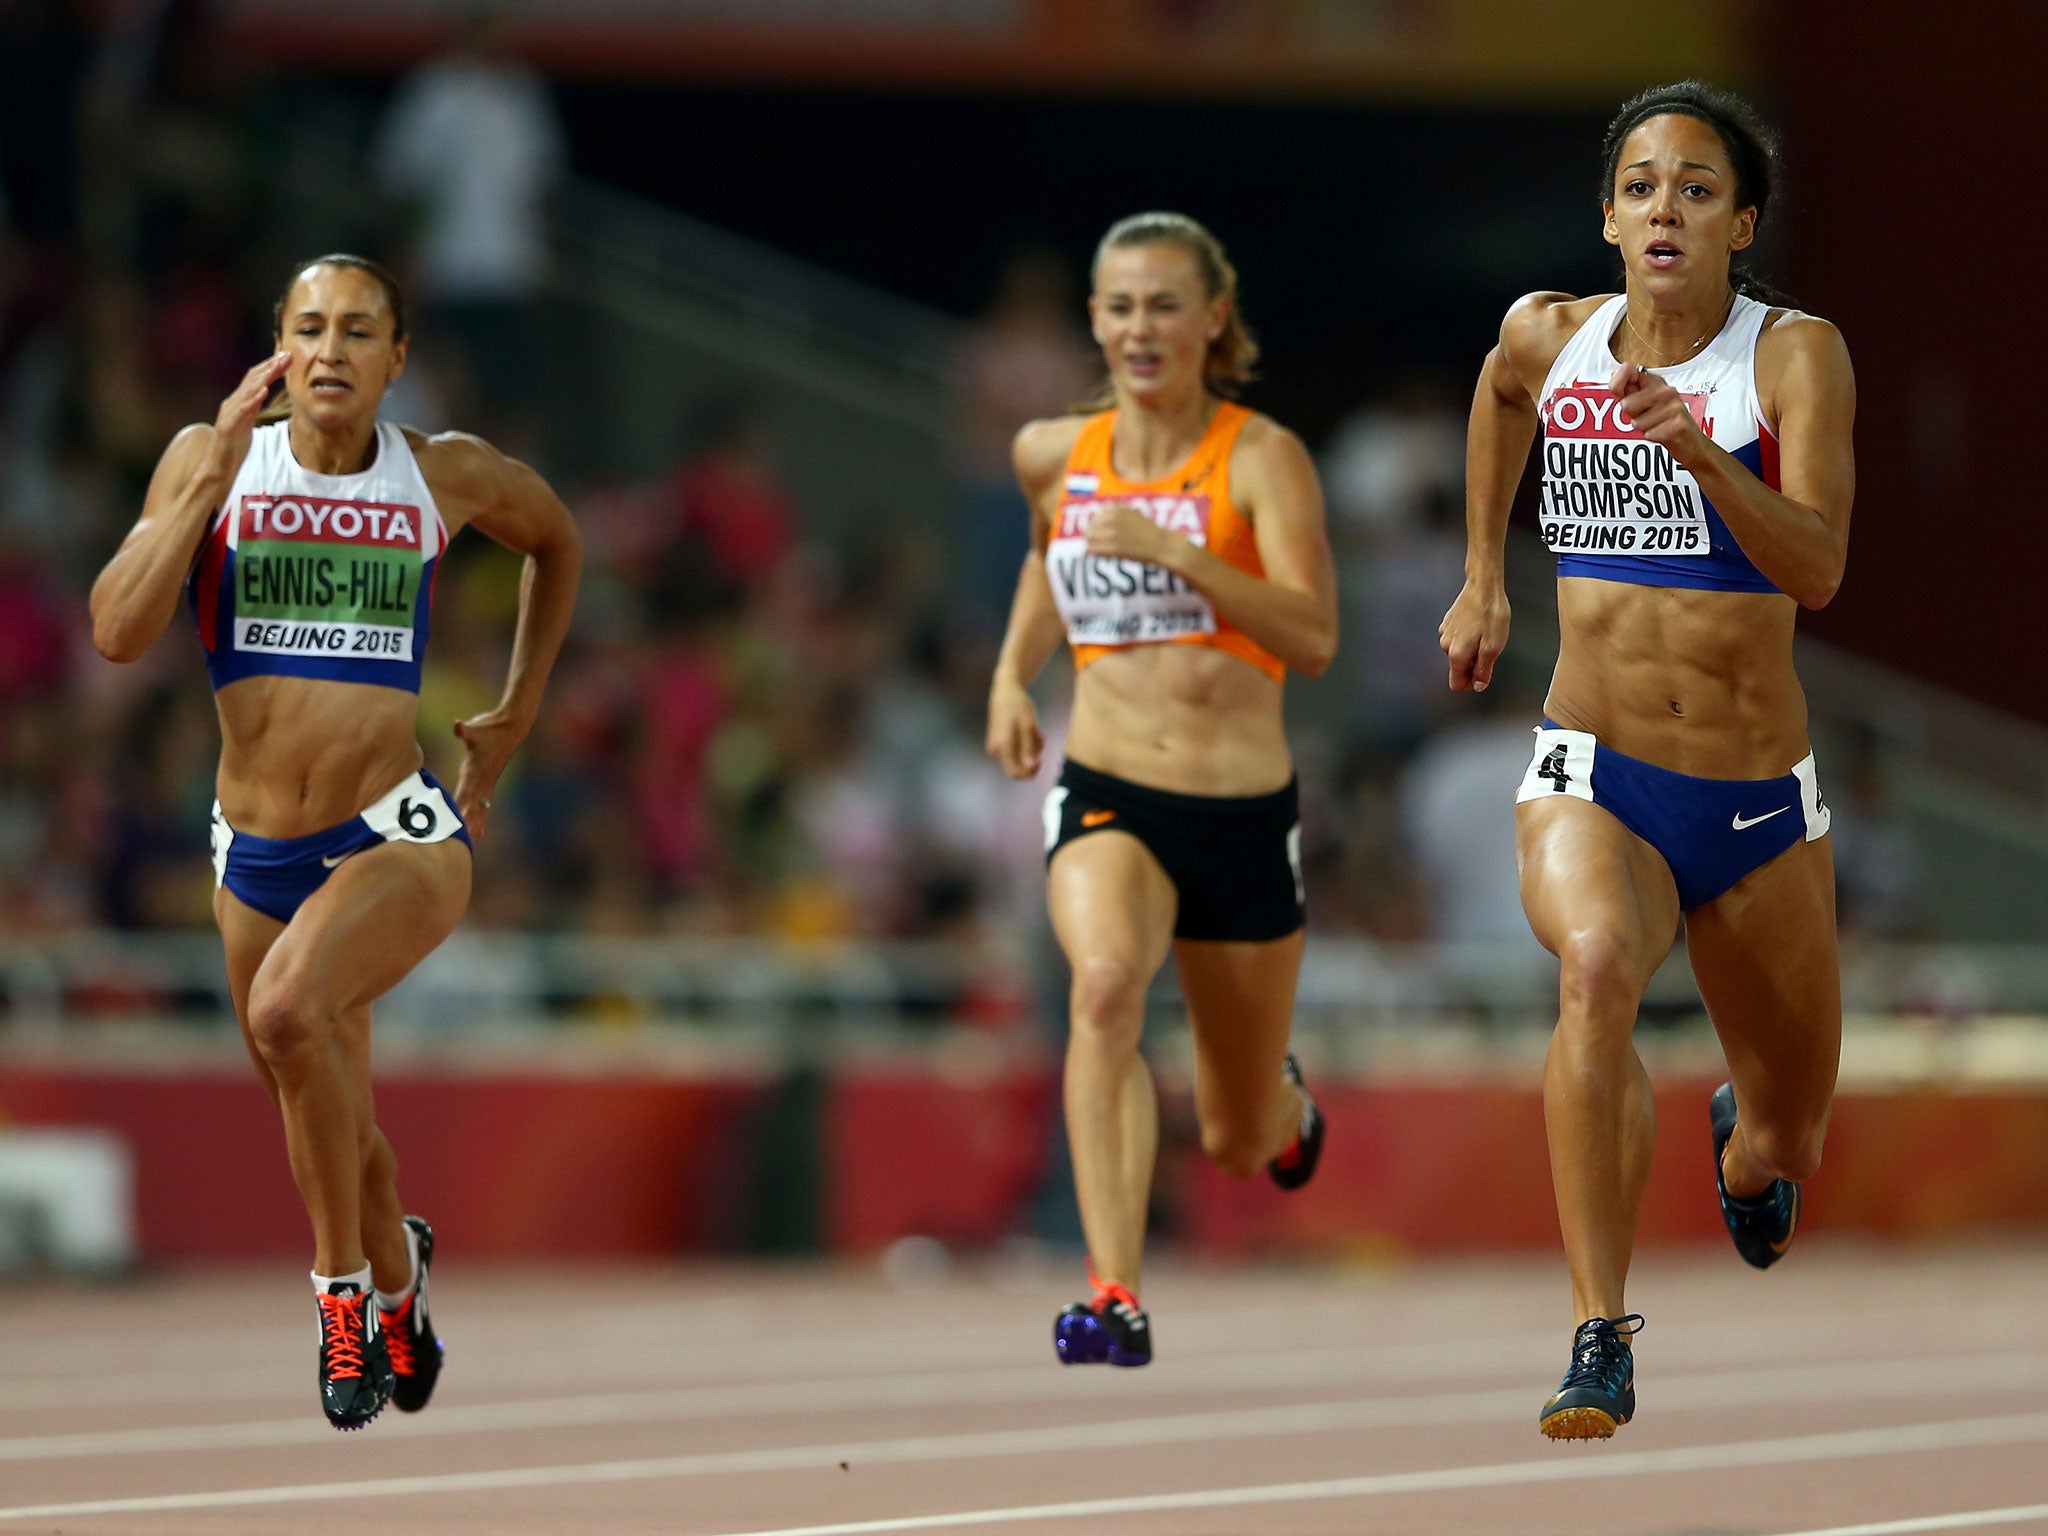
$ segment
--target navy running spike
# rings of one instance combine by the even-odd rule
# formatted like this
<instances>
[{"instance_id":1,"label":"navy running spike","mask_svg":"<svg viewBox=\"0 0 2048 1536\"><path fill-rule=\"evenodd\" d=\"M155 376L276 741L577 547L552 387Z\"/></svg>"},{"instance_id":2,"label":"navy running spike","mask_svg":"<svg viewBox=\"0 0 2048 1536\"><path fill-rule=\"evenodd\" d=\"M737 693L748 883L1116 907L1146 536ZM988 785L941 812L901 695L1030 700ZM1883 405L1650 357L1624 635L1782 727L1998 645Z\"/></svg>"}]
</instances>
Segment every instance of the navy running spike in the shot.
<instances>
[{"instance_id":1,"label":"navy running spike","mask_svg":"<svg viewBox=\"0 0 2048 1536\"><path fill-rule=\"evenodd\" d=\"M1778 1179L1757 1196L1742 1200L1730 1195L1726 1187L1722 1165L1723 1154L1738 1121L1732 1083L1723 1083L1709 1101L1716 1188L1724 1224L1740 1256L1753 1267L1765 1270L1786 1254L1796 1233L1801 1213L1801 1188L1796 1181Z\"/></svg>"},{"instance_id":2,"label":"navy running spike","mask_svg":"<svg viewBox=\"0 0 2048 1536\"><path fill-rule=\"evenodd\" d=\"M1569 1440L1606 1439L1632 1418L1636 1406L1631 1341L1645 1320L1637 1313L1614 1319L1595 1318L1582 1323L1575 1332L1572 1361L1557 1391L1547 1400L1539 1414L1539 1429L1547 1438Z\"/></svg>"}]
</instances>

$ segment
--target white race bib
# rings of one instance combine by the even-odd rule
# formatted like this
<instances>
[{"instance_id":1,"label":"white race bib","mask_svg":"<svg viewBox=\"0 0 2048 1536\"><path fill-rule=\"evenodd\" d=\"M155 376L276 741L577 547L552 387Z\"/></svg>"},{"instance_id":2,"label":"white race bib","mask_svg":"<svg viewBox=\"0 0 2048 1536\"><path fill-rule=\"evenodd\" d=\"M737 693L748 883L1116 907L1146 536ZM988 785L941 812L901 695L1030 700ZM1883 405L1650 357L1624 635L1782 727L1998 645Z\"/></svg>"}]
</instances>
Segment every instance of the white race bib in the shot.
<instances>
[{"instance_id":1,"label":"white race bib","mask_svg":"<svg viewBox=\"0 0 2048 1536\"><path fill-rule=\"evenodd\" d=\"M1085 531L1099 513L1111 505L1130 504L1161 527L1206 547L1211 499L1207 495L1167 494L1108 498L1072 497L1061 502L1059 520L1045 555L1048 580L1071 645L1122 646L1216 633L1215 609L1205 596L1172 571L1144 561L1090 554Z\"/></svg>"},{"instance_id":2,"label":"white race bib","mask_svg":"<svg viewBox=\"0 0 2048 1536\"><path fill-rule=\"evenodd\" d=\"M1642 437L1605 384L1574 383L1556 388L1543 403L1543 485L1538 517L1545 542L1553 552L1703 556L1712 553L1705 498L1693 476L1676 462L1669 450ZM1705 394L1681 395L1703 429L1712 435Z\"/></svg>"}]
</instances>

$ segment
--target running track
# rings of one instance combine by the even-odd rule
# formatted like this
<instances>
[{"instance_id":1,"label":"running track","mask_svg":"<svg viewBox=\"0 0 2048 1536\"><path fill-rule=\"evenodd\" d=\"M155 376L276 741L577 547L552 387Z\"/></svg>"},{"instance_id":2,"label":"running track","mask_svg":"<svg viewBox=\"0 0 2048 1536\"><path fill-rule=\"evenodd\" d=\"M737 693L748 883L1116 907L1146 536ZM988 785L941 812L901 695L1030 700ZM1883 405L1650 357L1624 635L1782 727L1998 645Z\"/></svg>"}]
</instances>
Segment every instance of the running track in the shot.
<instances>
[{"instance_id":1,"label":"running track","mask_svg":"<svg viewBox=\"0 0 2048 1536\"><path fill-rule=\"evenodd\" d=\"M1518 1260L1343 1269L1201 1270L1163 1266L1146 1287L1162 1355L1146 1371L1060 1369L1046 1339L1071 1275L1031 1260L982 1263L899 1290L874 1267L630 1269L551 1273L461 1267L458 1225L447 1222L435 1298L451 1361L434 1405L345 1437L326 1428L313 1401L311 1292L287 1265L108 1288L17 1287L0 1298L0 1534L329 1532L834 1536L905 1531L1144 1536L1547 1536L1892 1536L1941 1531L2048 1533L2048 1247L1977 1248L1950 1254L1811 1245L1766 1276L1715 1250L1640 1265L1631 1301L1650 1318L1638 1348L1640 1417L1608 1445L1552 1446L1534 1432L1535 1409L1564 1365L1569 1325L1561 1262Z\"/></svg>"}]
</instances>

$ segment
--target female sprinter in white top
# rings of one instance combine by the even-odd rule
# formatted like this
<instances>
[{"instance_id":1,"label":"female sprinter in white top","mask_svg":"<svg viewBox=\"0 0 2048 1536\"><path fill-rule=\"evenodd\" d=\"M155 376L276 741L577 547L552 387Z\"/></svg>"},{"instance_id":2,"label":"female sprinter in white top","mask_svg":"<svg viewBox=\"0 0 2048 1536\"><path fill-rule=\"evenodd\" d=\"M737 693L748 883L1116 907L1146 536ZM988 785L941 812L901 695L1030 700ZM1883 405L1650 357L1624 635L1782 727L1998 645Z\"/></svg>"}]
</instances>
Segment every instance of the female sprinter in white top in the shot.
<instances>
[{"instance_id":1,"label":"female sprinter in white top","mask_svg":"<svg viewBox=\"0 0 2048 1536\"><path fill-rule=\"evenodd\" d=\"M1539 1415L1551 1438L1608 1437L1634 1413L1632 1315L1623 1294L1655 1130L1650 1086L1630 1040L1639 1002L1684 919L1691 964L1732 1074L1711 1101L1711 1137L1722 1216L1741 1257L1762 1268L1786 1252L1799 1221L1800 1183L1817 1168L1836 1075L1841 1025L1828 812L1818 788L1791 646L1797 610L1828 603L1843 576L1853 484L1853 379L1843 339L1830 323L1750 292L1734 258L1750 245L1771 193L1773 141L1740 97L1688 81L1647 92L1625 105L1607 132L1602 187L1605 239L1622 253L1624 292L1585 298L1539 291L1513 306L1480 376L1469 427L1467 582L1440 628L1453 688L1484 688L1509 634L1501 555L1509 507L1539 423L1543 433L1542 530L1558 557L1561 648L1533 758L1518 795L1518 856L1523 902L1537 938L1562 961L1561 999L1543 1081L1550 1159L1578 1321L1570 1369Z\"/></svg>"},{"instance_id":2,"label":"female sprinter in white top","mask_svg":"<svg viewBox=\"0 0 2048 1536\"><path fill-rule=\"evenodd\" d=\"M282 1112L290 1164L313 1229L321 1405L337 1429L366 1425L389 1400L416 1412L432 1393L443 1355L426 1310L433 1230L399 1203L394 1153L376 1123L369 1075L371 1006L450 934L470 897L472 835L483 835L495 782L531 726L571 616L582 557L572 518L538 474L464 433L430 436L378 422L379 399L406 364L404 296L389 271L359 256L329 255L298 266L277 308L276 353L252 369L210 424L188 426L173 439L154 474L139 521L97 580L91 597L95 644L110 660L131 661L164 632L189 588L223 731L213 830L218 918L236 1013L258 1073ZM423 767L415 720L435 568L449 541L467 525L528 558L507 683L498 707L456 726L465 752L453 797ZM285 419L259 426L265 400L281 381L291 409Z\"/></svg>"}]
</instances>

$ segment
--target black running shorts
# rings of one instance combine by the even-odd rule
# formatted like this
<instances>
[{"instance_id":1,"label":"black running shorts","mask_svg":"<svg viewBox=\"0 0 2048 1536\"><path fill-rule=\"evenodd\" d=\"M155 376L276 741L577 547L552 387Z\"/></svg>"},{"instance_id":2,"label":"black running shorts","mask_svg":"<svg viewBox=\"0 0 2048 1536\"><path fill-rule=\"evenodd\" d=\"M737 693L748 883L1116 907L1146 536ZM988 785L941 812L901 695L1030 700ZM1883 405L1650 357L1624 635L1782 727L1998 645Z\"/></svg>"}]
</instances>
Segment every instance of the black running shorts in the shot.
<instances>
[{"instance_id":1,"label":"black running shorts","mask_svg":"<svg viewBox=\"0 0 2048 1536\"><path fill-rule=\"evenodd\" d=\"M1297 783L1268 794L1248 797L1197 796L1154 789L1087 768L1069 759L1044 806L1048 864L1061 847L1090 833L1115 830L1135 836L1161 864L1178 893L1175 938L1208 941L1261 942L1284 938L1305 926Z\"/></svg>"}]
</instances>

